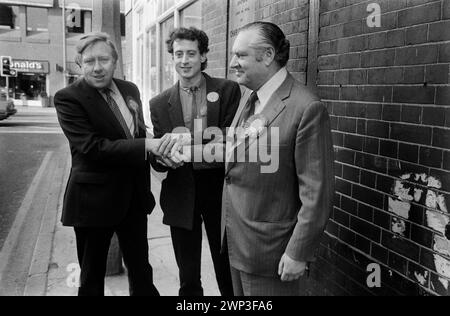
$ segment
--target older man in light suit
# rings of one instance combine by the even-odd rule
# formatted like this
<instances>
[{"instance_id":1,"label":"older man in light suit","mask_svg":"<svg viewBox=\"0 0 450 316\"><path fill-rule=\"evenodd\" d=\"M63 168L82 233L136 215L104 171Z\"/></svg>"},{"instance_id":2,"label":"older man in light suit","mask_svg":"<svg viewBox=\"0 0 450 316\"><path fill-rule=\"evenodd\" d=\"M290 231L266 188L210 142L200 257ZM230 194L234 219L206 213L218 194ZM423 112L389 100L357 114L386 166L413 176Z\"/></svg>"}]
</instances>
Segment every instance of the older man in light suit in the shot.
<instances>
[{"instance_id":1,"label":"older man in light suit","mask_svg":"<svg viewBox=\"0 0 450 316\"><path fill-rule=\"evenodd\" d=\"M315 252L332 208L334 188L332 139L329 116L325 107L318 97L294 79L285 69L289 56L290 44L281 30L273 23L257 22L248 25L241 30L233 47L233 57L230 65L236 72L238 82L250 89L243 96L232 126L247 128L256 117L264 122L268 133L257 134L257 138L269 138L270 131L277 127L279 134L278 142L272 138L269 147L279 155L278 169L273 172L262 172L263 162L241 162L260 141L249 146L248 141L237 142L233 148L235 159L227 162L223 202L222 236L229 253L235 295L253 296L300 295L300 277L304 275L310 262L314 261Z\"/></svg>"}]
</instances>

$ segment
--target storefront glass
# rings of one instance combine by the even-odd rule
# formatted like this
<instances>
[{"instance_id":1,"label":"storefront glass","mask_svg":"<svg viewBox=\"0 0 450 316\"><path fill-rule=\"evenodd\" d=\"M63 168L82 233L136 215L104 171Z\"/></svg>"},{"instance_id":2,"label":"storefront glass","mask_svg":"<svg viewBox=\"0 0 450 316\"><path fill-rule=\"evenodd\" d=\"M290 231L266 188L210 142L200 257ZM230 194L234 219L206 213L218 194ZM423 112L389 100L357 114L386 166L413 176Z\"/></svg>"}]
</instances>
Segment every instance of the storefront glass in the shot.
<instances>
[{"instance_id":1,"label":"storefront glass","mask_svg":"<svg viewBox=\"0 0 450 316\"><path fill-rule=\"evenodd\" d=\"M46 75L35 74L31 74L19 73L18 77L14 78L10 78L10 86L14 91L14 99L21 100L41 100L42 98L47 96L46 89Z\"/></svg>"},{"instance_id":2,"label":"storefront glass","mask_svg":"<svg viewBox=\"0 0 450 316\"><path fill-rule=\"evenodd\" d=\"M144 46L143 39L142 35L139 39L138 37L137 46L137 59L136 70L138 75L136 78L136 84L139 88L142 91L144 87L143 86L144 74L143 59L143 55Z\"/></svg>"},{"instance_id":3,"label":"storefront glass","mask_svg":"<svg viewBox=\"0 0 450 316\"><path fill-rule=\"evenodd\" d=\"M174 18L173 16L162 23L161 24L161 32L160 36L161 42L160 41L161 53L161 74L160 78L161 82L161 91L167 90L169 88L174 85L174 65L172 57L167 51L166 41L171 33L174 29Z\"/></svg>"},{"instance_id":4,"label":"storefront glass","mask_svg":"<svg viewBox=\"0 0 450 316\"><path fill-rule=\"evenodd\" d=\"M155 26L151 29L149 38L150 40L150 93L151 93L150 97L154 97L158 94L157 79L158 75L157 68L157 43L156 30L156 26Z\"/></svg>"}]
</instances>

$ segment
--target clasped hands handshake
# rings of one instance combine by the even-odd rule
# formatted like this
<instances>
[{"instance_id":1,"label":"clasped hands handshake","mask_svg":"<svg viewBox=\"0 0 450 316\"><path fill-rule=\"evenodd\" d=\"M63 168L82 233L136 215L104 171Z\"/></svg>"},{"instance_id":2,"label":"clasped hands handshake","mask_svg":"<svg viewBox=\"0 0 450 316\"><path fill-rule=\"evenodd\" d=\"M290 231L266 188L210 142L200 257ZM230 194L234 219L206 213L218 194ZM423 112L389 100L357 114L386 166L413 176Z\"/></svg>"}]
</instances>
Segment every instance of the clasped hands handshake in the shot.
<instances>
[{"instance_id":1,"label":"clasped hands handshake","mask_svg":"<svg viewBox=\"0 0 450 316\"><path fill-rule=\"evenodd\" d=\"M192 138L190 134L173 134L169 133L164 135L161 139L146 139L146 151L153 154L155 156L158 163L168 168L176 169L184 165L185 163L190 162L191 158L187 155L183 153L185 147L191 146L192 142Z\"/></svg>"}]
</instances>

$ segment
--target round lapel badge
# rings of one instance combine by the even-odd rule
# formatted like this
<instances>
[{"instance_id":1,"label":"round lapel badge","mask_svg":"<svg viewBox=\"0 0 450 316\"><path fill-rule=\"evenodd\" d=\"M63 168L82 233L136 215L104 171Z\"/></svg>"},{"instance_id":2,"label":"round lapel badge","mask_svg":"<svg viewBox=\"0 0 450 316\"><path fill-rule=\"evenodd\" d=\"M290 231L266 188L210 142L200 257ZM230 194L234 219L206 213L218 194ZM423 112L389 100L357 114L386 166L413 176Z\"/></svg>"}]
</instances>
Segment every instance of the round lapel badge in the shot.
<instances>
[{"instance_id":1,"label":"round lapel badge","mask_svg":"<svg viewBox=\"0 0 450 316\"><path fill-rule=\"evenodd\" d=\"M207 95L207 99L208 101L213 103L218 101L219 99L219 94L216 92L212 92Z\"/></svg>"}]
</instances>

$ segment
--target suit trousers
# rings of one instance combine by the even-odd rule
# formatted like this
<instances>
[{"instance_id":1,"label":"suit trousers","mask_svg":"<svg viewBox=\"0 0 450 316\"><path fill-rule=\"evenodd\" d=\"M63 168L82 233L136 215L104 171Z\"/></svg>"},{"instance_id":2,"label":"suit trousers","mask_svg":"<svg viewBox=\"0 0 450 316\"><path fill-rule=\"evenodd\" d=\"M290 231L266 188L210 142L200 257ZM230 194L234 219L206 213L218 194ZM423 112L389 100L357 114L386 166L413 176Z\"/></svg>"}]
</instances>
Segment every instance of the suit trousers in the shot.
<instances>
[{"instance_id":1,"label":"suit trousers","mask_svg":"<svg viewBox=\"0 0 450 316\"><path fill-rule=\"evenodd\" d=\"M284 282L281 281L280 277L268 277L249 274L231 267L231 272L234 291L236 296L255 296L253 297L264 296L268 297L275 296L299 296L301 292L300 281Z\"/></svg>"},{"instance_id":2,"label":"suit trousers","mask_svg":"<svg viewBox=\"0 0 450 316\"><path fill-rule=\"evenodd\" d=\"M115 227L97 228L75 228L78 257L81 268L79 296L104 296L104 284L106 269L108 252L113 234L117 234L125 265L128 271L129 289L131 296L160 296L153 282L153 271L148 259L147 216L143 211L131 210L122 223Z\"/></svg>"},{"instance_id":3,"label":"suit trousers","mask_svg":"<svg viewBox=\"0 0 450 316\"><path fill-rule=\"evenodd\" d=\"M213 177L209 176L211 171L194 171L195 183L195 193L196 191L193 229L189 230L172 226L171 231L172 241L176 260L179 270L180 285L179 296L204 296L201 280L201 261L202 239L202 222L204 223L212 258L217 281L220 292L222 296L233 296L233 291L228 253L221 251L221 204L223 181L218 181Z\"/></svg>"}]
</instances>

